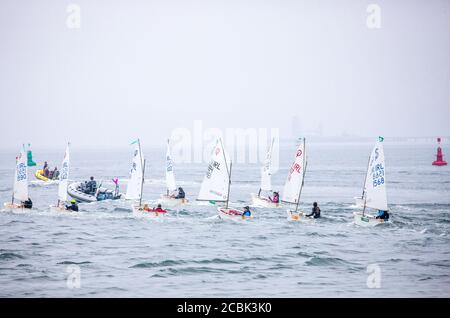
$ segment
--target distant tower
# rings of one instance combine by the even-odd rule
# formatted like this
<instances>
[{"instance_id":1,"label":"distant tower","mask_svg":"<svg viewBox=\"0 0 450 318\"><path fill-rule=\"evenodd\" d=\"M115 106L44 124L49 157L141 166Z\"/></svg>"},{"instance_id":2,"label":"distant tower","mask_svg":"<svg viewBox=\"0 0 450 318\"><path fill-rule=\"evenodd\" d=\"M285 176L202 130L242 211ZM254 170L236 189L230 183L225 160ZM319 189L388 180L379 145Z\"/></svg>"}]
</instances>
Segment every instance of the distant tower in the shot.
<instances>
[{"instance_id":1,"label":"distant tower","mask_svg":"<svg viewBox=\"0 0 450 318\"><path fill-rule=\"evenodd\" d=\"M441 140L441 138L437 138L438 146L437 150L436 159L432 164L432 165L439 166L443 166L447 165L447 163L443 158L443 154L442 150L440 146Z\"/></svg>"}]
</instances>

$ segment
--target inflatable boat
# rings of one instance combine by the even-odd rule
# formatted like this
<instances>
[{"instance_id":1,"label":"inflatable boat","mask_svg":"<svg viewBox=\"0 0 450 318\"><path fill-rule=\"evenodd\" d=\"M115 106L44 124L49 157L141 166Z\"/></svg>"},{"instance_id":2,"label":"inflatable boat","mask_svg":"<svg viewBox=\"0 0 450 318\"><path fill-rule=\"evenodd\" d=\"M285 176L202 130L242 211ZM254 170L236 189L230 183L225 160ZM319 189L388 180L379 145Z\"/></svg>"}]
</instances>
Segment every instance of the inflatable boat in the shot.
<instances>
[{"instance_id":1,"label":"inflatable boat","mask_svg":"<svg viewBox=\"0 0 450 318\"><path fill-rule=\"evenodd\" d=\"M121 194L116 190L112 190L102 187L99 188L95 194L88 194L83 191L84 183L82 182L77 182L69 184L67 192L70 196L77 200L81 202L93 202L107 200L112 199L110 200L121 199Z\"/></svg>"},{"instance_id":2,"label":"inflatable boat","mask_svg":"<svg viewBox=\"0 0 450 318\"><path fill-rule=\"evenodd\" d=\"M59 178L53 179L49 179L49 178L44 176L43 171L44 170L40 169L35 172L35 177L39 180L46 182L54 182L59 180Z\"/></svg>"}]
</instances>

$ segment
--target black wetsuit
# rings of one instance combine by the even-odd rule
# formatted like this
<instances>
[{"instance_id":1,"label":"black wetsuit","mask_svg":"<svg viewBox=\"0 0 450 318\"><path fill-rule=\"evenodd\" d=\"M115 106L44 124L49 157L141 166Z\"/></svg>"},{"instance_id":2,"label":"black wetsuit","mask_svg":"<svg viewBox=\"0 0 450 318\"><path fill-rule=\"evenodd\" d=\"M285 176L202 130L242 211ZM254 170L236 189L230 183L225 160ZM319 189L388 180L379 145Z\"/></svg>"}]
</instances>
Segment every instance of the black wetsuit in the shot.
<instances>
[{"instance_id":1,"label":"black wetsuit","mask_svg":"<svg viewBox=\"0 0 450 318\"><path fill-rule=\"evenodd\" d=\"M33 208L32 207L32 202L30 198L29 199L23 202L23 207L29 209Z\"/></svg>"},{"instance_id":2,"label":"black wetsuit","mask_svg":"<svg viewBox=\"0 0 450 318\"><path fill-rule=\"evenodd\" d=\"M66 206L66 207L67 210L71 210L77 212L78 212L78 205L76 203L72 203L70 206Z\"/></svg>"},{"instance_id":3,"label":"black wetsuit","mask_svg":"<svg viewBox=\"0 0 450 318\"><path fill-rule=\"evenodd\" d=\"M319 207L317 206L318 207L313 207L312 209L312 213L305 216L309 217L312 216L315 218L320 218L320 213L321 211Z\"/></svg>"},{"instance_id":4,"label":"black wetsuit","mask_svg":"<svg viewBox=\"0 0 450 318\"><path fill-rule=\"evenodd\" d=\"M179 199L184 199L185 197L185 193L183 189L180 189L177 196L174 198Z\"/></svg>"}]
</instances>

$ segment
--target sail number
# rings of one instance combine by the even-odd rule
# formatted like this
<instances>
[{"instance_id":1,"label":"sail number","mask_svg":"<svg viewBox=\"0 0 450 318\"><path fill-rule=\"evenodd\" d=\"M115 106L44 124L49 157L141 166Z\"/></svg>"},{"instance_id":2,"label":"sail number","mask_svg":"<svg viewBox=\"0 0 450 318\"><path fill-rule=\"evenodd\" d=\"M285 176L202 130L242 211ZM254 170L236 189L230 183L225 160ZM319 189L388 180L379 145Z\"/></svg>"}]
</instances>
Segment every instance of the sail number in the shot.
<instances>
[{"instance_id":1,"label":"sail number","mask_svg":"<svg viewBox=\"0 0 450 318\"><path fill-rule=\"evenodd\" d=\"M207 174L208 175L206 175L208 179L210 179L213 171L215 169L220 170L220 163L216 161L211 161L208 167Z\"/></svg>"},{"instance_id":2,"label":"sail number","mask_svg":"<svg viewBox=\"0 0 450 318\"><path fill-rule=\"evenodd\" d=\"M290 180L292 175L294 172L301 173L301 165L298 163L294 163L291 167L289 172L288 179Z\"/></svg>"},{"instance_id":3,"label":"sail number","mask_svg":"<svg viewBox=\"0 0 450 318\"><path fill-rule=\"evenodd\" d=\"M64 180L68 179L68 172L69 166L67 162L64 162L63 165L62 169L61 178L59 179Z\"/></svg>"},{"instance_id":4,"label":"sail number","mask_svg":"<svg viewBox=\"0 0 450 318\"><path fill-rule=\"evenodd\" d=\"M27 180L26 173L26 167L24 163L20 163L17 168L17 181Z\"/></svg>"},{"instance_id":5,"label":"sail number","mask_svg":"<svg viewBox=\"0 0 450 318\"><path fill-rule=\"evenodd\" d=\"M377 164L372 168L372 177L373 185L374 189L375 187L383 185L385 182L384 175L385 177L385 172L384 167L381 163Z\"/></svg>"}]
</instances>

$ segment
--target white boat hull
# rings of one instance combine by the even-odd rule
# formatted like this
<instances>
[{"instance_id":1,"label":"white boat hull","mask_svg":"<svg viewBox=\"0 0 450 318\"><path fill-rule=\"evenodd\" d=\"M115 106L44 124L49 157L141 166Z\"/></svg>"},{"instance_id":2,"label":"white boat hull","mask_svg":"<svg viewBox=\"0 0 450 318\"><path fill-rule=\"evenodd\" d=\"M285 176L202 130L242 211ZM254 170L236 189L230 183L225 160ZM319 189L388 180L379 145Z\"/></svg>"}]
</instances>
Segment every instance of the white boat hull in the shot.
<instances>
[{"instance_id":1,"label":"white boat hull","mask_svg":"<svg viewBox=\"0 0 450 318\"><path fill-rule=\"evenodd\" d=\"M280 206L280 204L279 203L275 203L271 201L267 198L258 196L256 194L252 194L252 205L254 206L266 208L279 208Z\"/></svg>"},{"instance_id":2,"label":"white boat hull","mask_svg":"<svg viewBox=\"0 0 450 318\"><path fill-rule=\"evenodd\" d=\"M25 208L20 204L10 203L12 202L7 202L3 204L4 208L3 211L8 212L20 213L24 213L32 211L34 209Z\"/></svg>"},{"instance_id":3,"label":"white boat hull","mask_svg":"<svg viewBox=\"0 0 450 318\"><path fill-rule=\"evenodd\" d=\"M287 210L287 217L288 221L300 221L311 220L311 218L307 217L306 216L304 212L296 212L289 210Z\"/></svg>"},{"instance_id":4,"label":"white boat hull","mask_svg":"<svg viewBox=\"0 0 450 318\"><path fill-rule=\"evenodd\" d=\"M49 207L51 212L56 213L64 213L68 214L77 213L77 211L70 210L66 209L65 205L63 204L58 206L54 205L50 205Z\"/></svg>"},{"instance_id":5,"label":"white boat hull","mask_svg":"<svg viewBox=\"0 0 450 318\"><path fill-rule=\"evenodd\" d=\"M242 215L243 211L231 208L222 208L218 207L217 210L219 218L226 220L237 221L235 222L245 221L253 219L253 216L247 217Z\"/></svg>"},{"instance_id":6,"label":"white boat hull","mask_svg":"<svg viewBox=\"0 0 450 318\"><path fill-rule=\"evenodd\" d=\"M163 206L165 206L174 207L180 205L184 205L189 203L189 201L187 198L179 199L165 195L161 195L161 198L157 202Z\"/></svg>"},{"instance_id":7,"label":"white boat hull","mask_svg":"<svg viewBox=\"0 0 450 318\"><path fill-rule=\"evenodd\" d=\"M374 215L364 214L364 215L360 212L354 212L354 223L359 226L367 227L371 227L382 224L388 222L388 220L381 219L377 219Z\"/></svg>"}]
</instances>

